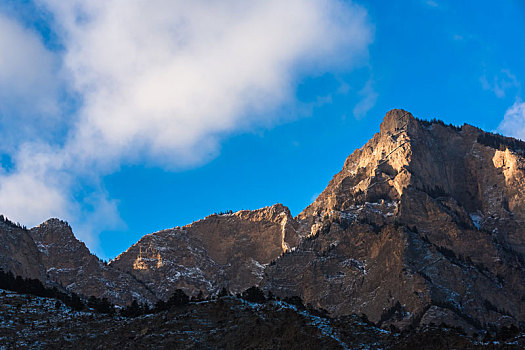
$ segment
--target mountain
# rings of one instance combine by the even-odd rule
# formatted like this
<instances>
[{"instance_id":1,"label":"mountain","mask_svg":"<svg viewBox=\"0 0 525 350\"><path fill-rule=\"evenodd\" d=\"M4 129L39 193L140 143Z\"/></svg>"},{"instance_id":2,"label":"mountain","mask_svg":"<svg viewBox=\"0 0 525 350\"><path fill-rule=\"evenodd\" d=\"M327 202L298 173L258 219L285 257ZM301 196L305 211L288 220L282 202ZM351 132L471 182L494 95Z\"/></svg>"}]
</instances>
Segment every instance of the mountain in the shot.
<instances>
[{"instance_id":1,"label":"mountain","mask_svg":"<svg viewBox=\"0 0 525 350\"><path fill-rule=\"evenodd\" d=\"M0 268L6 271L10 271L19 276L36 279L45 280L45 271L41 262L41 257L38 249L29 232L24 228L11 222L2 216L0 216Z\"/></svg>"},{"instance_id":2,"label":"mountain","mask_svg":"<svg viewBox=\"0 0 525 350\"><path fill-rule=\"evenodd\" d=\"M110 302L118 304L128 304L135 300L142 302L154 302L156 298L141 281L136 280L132 275L118 270L105 264L92 254L84 244L76 239L70 227L66 222L56 219L51 219L29 230L5 221L0 222L0 237L2 244L0 248L0 268L6 271L10 271L19 276L27 278L37 278L49 286L63 286L67 291L90 297L107 298Z\"/></svg>"},{"instance_id":3,"label":"mountain","mask_svg":"<svg viewBox=\"0 0 525 350\"><path fill-rule=\"evenodd\" d=\"M251 211L245 210L229 214L215 214L187 226L162 231L144 236L141 240L117 257L110 265L127 272L144 282L160 299L165 299L171 295L175 289L181 288L194 296L201 290L206 296L223 288L237 293L261 282L265 269L268 264L299 243L306 232L305 228L293 219L288 209L279 203L270 207Z\"/></svg>"},{"instance_id":4,"label":"mountain","mask_svg":"<svg viewBox=\"0 0 525 350\"><path fill-rule=\"evenodd\" d=\"M348 157L342 169L332 180L320 196L296 218L300 222L307 222L311 230L311 236L265 271L267 276L262 285L277 295L300 295L307 302L336 314L365 313L374 322L396 324L401 327L431 323L457 323L469 329L525 321L524 231L520 228L525 218L525 166L524 157L525 143L487 133L466 124L461 128L417 120L406 111L394 110L387 113L380 130L367 144Z\"/></svg>"},{"instance_id":5,"label":"mountain","mask_svg":"<svg viewBox=\"0 0 525 350\"><path fill-rule=\"evenodd\" d=\"M1 248L0 267L37 277L45 270L45 280L58 282L68 289L87 296L107 297L122 306L134 299L151 303L159 299L167 299L178 287L191 295L216 293L223 288L238 293L254 285L281 298L298 296L312 308L323 309L335 317L351 314L365 314L369 320L383 327L390 325L406 328L445 323L460 326L470 331L525 323L525 233L522 228L525 221L525 142L488 133L469 125L458 127L441 122L419 120L404 110L392 110L386 114L379 131L368 143L347 158L342 168L317 199L295 218L281 203L257 210L212 215L191 224L147 235L107 265L99 261L81 242L77 241L68 225L58 220L51 220L28 231L15 226L0 225L0 235L9 239L12 244ZM21 249L35 255L19 254Z\"/></svg>"}]
</instances>

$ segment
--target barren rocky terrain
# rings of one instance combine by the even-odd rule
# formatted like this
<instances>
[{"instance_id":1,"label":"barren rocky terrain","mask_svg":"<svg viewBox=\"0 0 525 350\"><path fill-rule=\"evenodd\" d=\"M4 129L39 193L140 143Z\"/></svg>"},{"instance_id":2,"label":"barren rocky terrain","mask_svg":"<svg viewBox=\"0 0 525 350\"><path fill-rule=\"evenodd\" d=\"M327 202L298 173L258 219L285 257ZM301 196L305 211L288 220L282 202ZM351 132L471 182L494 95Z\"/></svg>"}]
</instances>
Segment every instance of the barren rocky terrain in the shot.
<instances>
[{"instance_id":1,"label":"barren rocky terrain","mask_svg":"<svg viewBox=\"0 0 525 350\"><path fill-rule=\"evenodd\" d=\"M49 286L56 286L85 297L94 296L121 306L129 305L133 300L150 305L170 297L179 288L191 296L213 297L223 290L237 294L254 285L280 298L299 297L312 310L322 310L333 320L363 314L379 328L424 331L430 336L435 326L442 323L463 329L470 336L505 327L524 327L525 317L525 142L488 133L470 125L454 126L438 121L420 121L404 110L392 110L386 114L379 131L367 144L353 152L317 199L295 218L284 205L278 204L256 210L214 214L188 225L148 234L108 264L101 261L76 239L68 224L55 218L29 230L3 219L0 224L0 268L23 277L37 278ZM234 300L227 300L229 316L239 317L249 310ZM211 317L206 307L220 307L215 303L194 304L203 319ZM119 328L134 321L113 319L104 320ZM293 318L296 326L305 322L297 312ZM142 322L158 322L158 314ZM335 339L328 337L326 347ZM272 304L264 308L280 308ZM160 322L150 329L161 327Z\"/></svg>"},{"instance_id":2,"label":"barren rocky terrain","mask_svg":"<svg viewBox=\"0 0 525 350\"><path fill-rule=\"evenodd\" d=\"M259 304L228 296L212 300L191 303L167 311L134 317L113 316L96 313L92 310L74 311L52 299L31 296L0 290L0 349L26 348L31 349L142 349L146 348L165 349L183 348L190 349L376 349L521 349L525 344L525 334L513 334L502 339L485 339L483 335L474 338L468 337L454 328L433 326L422 330L418 334L407 332L402 333L381 329L358 316L348 316L334 319L320 316L281 301L275 301Z\"/></svg>"}]
</instances>

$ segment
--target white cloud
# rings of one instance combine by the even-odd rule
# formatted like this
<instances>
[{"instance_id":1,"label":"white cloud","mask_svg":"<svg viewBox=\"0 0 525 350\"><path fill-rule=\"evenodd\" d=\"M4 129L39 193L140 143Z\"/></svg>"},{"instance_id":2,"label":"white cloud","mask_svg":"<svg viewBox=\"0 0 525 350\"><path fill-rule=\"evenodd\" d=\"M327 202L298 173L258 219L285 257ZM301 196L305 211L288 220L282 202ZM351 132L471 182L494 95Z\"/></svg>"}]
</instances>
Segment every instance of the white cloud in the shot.
<instances>
[{"instance_id":1,"label":"white cloud","mask_svg":"<svg viewBox=\"0 0 525 350\"><path fill-rule=\"evenodd\" d=\"M116 201L110 199L100 184L97 170L90 172L85 169L80 171L73 166L74 160L63 150L41 143L25 143L16 154L16 171L8 172L0 167L0 212L9 218L29 226L34 226L52 217L56 217L68 220L72 224L76 236L92 248L97 248L99 243L97 233L105 229L117 229L124 225L118 214Z\"/></svg>"},{"instance_id":2,"label":"white cloud","mask_svg":"<svg viewBox=\"0 0 525 350\"><path fill-rule=\"evenodd\" d=\"M336 64L352 65L357 56L364 55L371 38L365 10L335 1L233 1L219 2L153 1L62 1L46 0L65 32L67 52L64 61L71 72L76 88L85 98L80 131L74 136L86 151L99 158L102 149L112 149L111 156L128 157L144 152L169 165L185 165L199 162L215 153L219 137L234 130L247 128L253 125L271 123L272 109L292 100L293 84L298 72L310 70L323 71Z\"/></svg>"},{"instance_id":3,"label":"white cloud","mask_svg":"<svg viewBox=\"0 0 525 350\"><path fill-rule=\"evenodd\" d=\"M230 0L218 2L203 1L53 0L36 0L54 16L54 28L64 47L60 53L50 53L34 35L18 27L27 36L12 37L27 46L26 51L36 50L32 56L43 58L42 76L31 74L27 80L41 79L43 88L33 93L37 99L58 88L45 88L57 74L55 59L61 59L61 82L81 97L82 105L69 122L63 145L48 146L23 140L13 156L16 170L0 174L0 210L27 224L33 224L50 216L61 216L83 227L95 227L85 217L111 217L109 221L118 224L116 207L99 186L99 176L115 171L123 163L152 163L169 168L192 166L204 162L217 153L221 139L232 133L260 126L269 126L281 121L275 112L280 106L294 104L295 81L306 74L318 74L335 69L349 69L366 61L368 45L372 42L372 29L364 9L351 3L334 0L258 0L250 1ZM87 183L94 188L93 195L80 198L74 194L80 184ZM101 211L96 212L89 201L98 200ZM14 71L26 72L25 65L23 59ZM42 193L43 199L31 196L32 190ZM29 83L19 91L30 91ZM364 109L373 102L368 99ZM42 205L30 203L41 200Z\"/></svg>"},{"instance_id":4,"label":"white cloud","mask_svg":"<svg viewBox=\"0 0 525 350\"><path fill-rule=\"evenodd\" d=\"M57 127L61 123L58 102L59 85L56 78L59 73L58 61L54 54L48 51L44 46L36 33L26 29L16 22L0 14L0 128L9 131L3 133L0 145L0 152L11 152L20 139L35 138L46 138L46 134L42 129L49 130Z\"/></svg>"},{"instance_id":5,"label":"white cloud","mask_svg":"<svg viewBox=\"0 0 525 350\"><path fill-rule=\"evenodd\" d=\"M372 80L368 80L364 87L360 90L358 94L362 99L356 105L353 110L353 115L354 113L355 118L359 119L365 117L368 111L374 107L378 96L377 92L373 89Z\"/></svg>"},{"instance_id":6,"label":"white cloud","mask_svg":"<svg viewBox=\"0 0 525 350\"><path fill-rule=\"evenodd\" d=\"M503 121L499 124L498 131L505 135L525 140L525 103L518 100L506 111Z\"/></svg>"},{"instance_id":7,"label":"white cloud","mask_svg":"<svg viewBox=\"0 0 525 350\"><path fill-rule=\"evenodd\" d=\"M55 187L50 186L48 183L42 181L29 174L19 173L13 176L1 176L0 203L4 204L2 209L4 214L23 223L36 224L33 220L34 213L38 213L40 217L45 217L60 216L64 217L69 216L66 209L67 207L63 194Z\"/></svg>"}]
</instances>

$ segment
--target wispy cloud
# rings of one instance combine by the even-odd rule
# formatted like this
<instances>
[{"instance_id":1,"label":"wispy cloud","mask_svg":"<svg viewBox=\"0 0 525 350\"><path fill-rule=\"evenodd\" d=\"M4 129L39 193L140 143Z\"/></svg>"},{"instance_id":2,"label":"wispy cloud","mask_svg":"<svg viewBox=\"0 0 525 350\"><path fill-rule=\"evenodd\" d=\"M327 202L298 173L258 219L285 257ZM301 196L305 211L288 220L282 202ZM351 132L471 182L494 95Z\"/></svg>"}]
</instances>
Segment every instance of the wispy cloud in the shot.
<instances>
[{"instance_id":1,"label":"wispy cloud","mask_svg":"<svg viewBox=\"0 0 525 350\"><path fill-rule=\"evenodd\" d=\"M378 96L377 92L373 89L373 82L370 78L366 83L362 89L358 93L361 99L356 105L353 110L354 116L358 119L363 118L368 112L368 111L374 107L377 100Z\"/></svg>"},{"instance_id":2,"label":"wispy cloud","mask_svg":"<svg viewBox=\"0 0 525 350\"><path fill-rule=\"evenodd\" d=\"M525 140L525 102L518 100L506 111L503 121L499 124L498 131L505 135Z\"/></svg>"},{"instance_id":3,"label":"wispy cloud","mask_svg":"<svg viewBox=\"0 0 525 350\"><path fill-rule=\"evenodd\" d=\"M171 168L194 166L208 160L217 154L221 140L230 133L279 122L275 109L294 102L294 83L305 74L325 72L337 67L349 69L366 59L368 46L372 40L372 30L364 9L351 3L334 0L240 1L209 2L201 1L38 0L38 4L53 14L53 27L64 49L58 52L46 50L40 38L10 20L0 18L0 30L3 22L12 34L0 36L14 41L6 44L0 40L0 49L18 47L20 56L32 58L31 62L12 58L13 68L0 68L0 72L16 72L4 80L7 85L19 80L25 82L16 94L7 97L13 107L5 119L12 123L25 103L15 96L23 96L42 103L30 106L41 113L44 122L54 117L66 131L60 134L64 142L52 142L55 128L34 122L39 132L51 137L36 138L22 137L10 153L16 167L0 172L0 212L31 226L51 216L65 217L78 227L85 227L82 239L96 241L89 231L102 229L101 224L94 225L92 220L105 221L111 226L120 224L115 202L108 197L100 184L100 176L113 172L122 164L145 162ZM58 93L62 85L68 87L69 94L78 96L82 103L74 114L62 113ZM41 62L37 70L30 70L34 61Z\"/></svg>"},{"instance_id":4,"label":"wispy cloud","mask_svg":"<svg viewBox=\"0 0 525 350\"><path fill-rule=\"evenodd\" d=\"M436 1L430 0L428 0L425 2L427 6L434 8L440 7L439 6L439 5Z\"/></svg>"},{"instance_id":5,"label":"wispy cloud","mask_svg":"<svg viewBox=\"0 0 525 350\"><path fill-rule=\"evenodd\" d=\"M517 90L519 95L521 89L521 85L515 75L506 69L502 69L500 72L489 77L486 72L480 79L480 82L484 90L492 91L498 98L504 98L509 90Z\"/></svg>"}]
</instances>

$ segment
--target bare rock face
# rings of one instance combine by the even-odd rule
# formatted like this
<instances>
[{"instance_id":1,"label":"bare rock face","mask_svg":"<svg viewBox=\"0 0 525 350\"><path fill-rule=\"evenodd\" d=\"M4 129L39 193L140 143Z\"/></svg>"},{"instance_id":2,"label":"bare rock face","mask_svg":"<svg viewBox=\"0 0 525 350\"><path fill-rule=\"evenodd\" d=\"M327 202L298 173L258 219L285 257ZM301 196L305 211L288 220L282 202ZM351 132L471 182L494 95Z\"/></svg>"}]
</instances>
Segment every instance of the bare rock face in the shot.
<instances>
[{"instance_id":1,"label":"bare rock face","mask_svg":"<svg viewBox=\"0 0 525 350\"><path fill-rule=\"evenodd\" d=\"M14 274L26 278L45 280L45 271L41 263L39 251L35 243L27 230L6 220L2 215L0 218L0 268L6 272L10 271Z\"/></svg>"},{"instance_id":2,"label":"bare rock face","mask_svg":"<svg viewBox=\"0 0 525 350\"><path fill-rule=\"evenodd\" d=\"M279 259L274 265L267 268L264 286L278 295L300 295L308 303L326 309L334 314L366 313L373 322L394 323L401 327L455 318L457 322L479 328L492 324L520 323L525 321L525 277L524 238L525 170L524 161L525 143L487 133L466 124L461 128L418 120L403 110L393 110L386 115L379 132L364 146L348 157L341 172L336 174L324 192L296 218L308 224L311 236L302 242L294 252Z\"/></svg>"},{"instance_id":3,"label":"bare rock face","mask_svg":"<svg viewBox=\"0 0 525 350\"><path fill-rule=\"evenodd\" d=\"M325 309L333 315L366 314L371 321L384 325L394 324L402 328L445 322L471 329L525 323L525 142L487 133L466 124L460 128L437 121L420 121L404 110L392 110L386 114L379 131L368 143L347 158L341 171L335 175L321 195L295 218L280 204L257 210L210 216L192 224L147 235L108 265L102 263L74 237L69 226L58 220L51 220L29 231L0 223L0 266L27 276L46 276L78 294L106 297L117 304L129 303L133 299L151 302L169 297L175 289L181 288L190 294L213 294L224 288L237 293L255 284L279 297L300 296L306 304Z\"/></svg>"},{"instance_id":4,"label":"bare rock face","mask_svg":"<svg viewBox=\"0 0 525 350\"><path fill-rule=\"evenodd\" d=\"M251 286L256 285L262 280L265 267L282 254L298 244L301 238L301 228L291 216L288 208L279 204L254 211L245 210L230 214L214 215L186 226L162 231L144 236L141 240L115 259L110 265L122 270L126 271L145 283L159 298L166 299L175 289L180 288L193 295L201 291L206 295L224 288L234 292L239 292Z\"/></svg>"},{"instance_id":5,"label":"bare rock face","mask_svg":"<svg viewBox=\"0 0 525 350\"><path fill-rule=\"evenodd\" d=\"M50 219L29 231L40 252L40 259L47 275L46 280L59 283L69 291L86 296L95 296L99 298L106 298L113 303L122 305L131 303L134 299L143 302L151 302L156 300L153 294L139 281L132 276L106 265L90 252L84 244L76 239L70 227L66 222L56 219Z\"/></svg>"}]
</instances>

